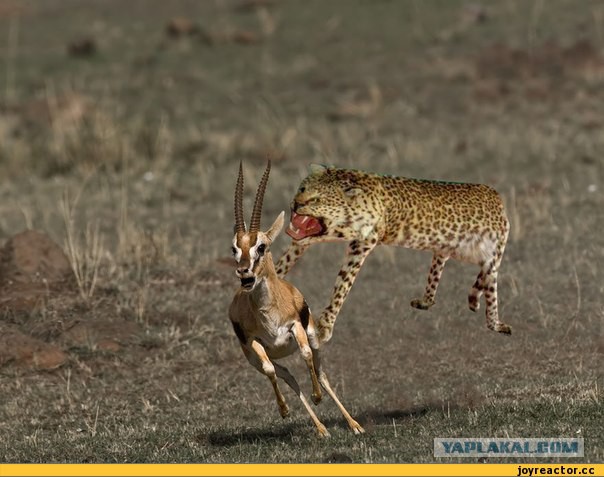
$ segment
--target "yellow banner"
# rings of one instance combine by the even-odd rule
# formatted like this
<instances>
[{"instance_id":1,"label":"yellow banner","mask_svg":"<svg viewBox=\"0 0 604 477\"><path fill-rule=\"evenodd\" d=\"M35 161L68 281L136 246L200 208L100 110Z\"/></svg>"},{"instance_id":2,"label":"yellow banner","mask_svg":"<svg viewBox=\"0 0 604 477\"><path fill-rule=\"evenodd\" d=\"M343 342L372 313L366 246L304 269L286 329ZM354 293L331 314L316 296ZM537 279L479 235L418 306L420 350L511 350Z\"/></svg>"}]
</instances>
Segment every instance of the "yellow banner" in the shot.
<instances>
[{"instance_id":1,"label":"yellow banner","mask_svg":"<svg viewBox=\"0 0 604 477\"><path fill-rule=\"evenodd\" d=\"M604 464L426 464L0 464L0 477L35 476L215 476L333 476L500 476L540 476L551 475L604 476Z\"/></svg>"}]
</instances>

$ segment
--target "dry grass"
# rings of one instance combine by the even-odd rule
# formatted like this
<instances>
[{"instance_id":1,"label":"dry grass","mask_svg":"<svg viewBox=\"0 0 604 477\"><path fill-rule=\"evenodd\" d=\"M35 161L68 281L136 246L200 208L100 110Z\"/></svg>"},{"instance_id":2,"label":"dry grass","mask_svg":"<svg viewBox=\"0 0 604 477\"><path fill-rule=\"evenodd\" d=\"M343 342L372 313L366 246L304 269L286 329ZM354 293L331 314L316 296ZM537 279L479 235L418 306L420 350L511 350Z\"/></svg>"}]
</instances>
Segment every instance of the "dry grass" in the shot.
<instances>
[{"instance_id":1,"label":"dry grass","mask_svg":"<svg viewBox=\"0 0 604 477\"><path fill-rule=\"evenodd\" d=\"M77 196L72 203L66 190L60 205L61 211L65 225L65 250L70 261L80 295L84 299L89 299L93 296L97 283L99 271L103 254L102 238L100 235L98 222L94 224L87 223L82 239L76 230L75 221L75 210L77 206L78 198Z\"/></svg>"},{"instance_id":2,"label":"dry grass","mask_svg":"<svg viewBox=\"0 0 604 477\"><path fill-rule=\"evenodd\" d=\"M479 2L487 17L481 21L460 2L307 2L304 9L292 1L242 12L228 2L116 2L49 2L30 3L18 22L0 16L0 30L12 35L0 49L8 67L0 116L0 235L4 240L26 227L45 230L65 246L79 283L75 295L47 297L42 307L31 311L2 310L1 319L69 351L69 362L57 370L40 373L16 363L3 365L0 375L0 457L9 462L311 462L332 461L381 462L432 461L432 438L452 436L586 437L586 462L604 461L602 423L602 346L604 241L600 232L604 209L602 112L603 70L592 52L583 63L559 63L565 52L584 37L597 53L602 51L602 7L596 2L533 2L526 16L524 1ZM493 184L504 196L513 227L499 277L502 320L514 327L511 339L486 331L483 315L469 312L465 300L477 270L460 263L448 263L435 307L427 313L409 308L409 301L423 292L430 255L409 250L379 248L368 259L338 321L333 339L325 351L325 362L338 393L369 432L359 439L348 434L334 406L321 408L333 437L328 443L316 441L304 412L289 394L293 418L282 422L265 378L247 366L225 316L236 282L227 258L232 229L232 194L238 161L246 161L246 187L253 191L268 152L275 160L265 203L265 218L286 208L310 162L322 162L408 176ZM344 245L327 244L315 247L292 272L290 278L304 293L316 313L328 302ZM167 40L163 30L168 19L185 15L214 35L253 30L262 40L255 43L207 42L194 35ZM100 47L94 58L70 58L64 50L85 23ZM485 71L485 57L511 67ZM303 365L294 359L286 365L303 377ZM282 236L275 254L288 243Z\"/></svg>"}]
</instances>

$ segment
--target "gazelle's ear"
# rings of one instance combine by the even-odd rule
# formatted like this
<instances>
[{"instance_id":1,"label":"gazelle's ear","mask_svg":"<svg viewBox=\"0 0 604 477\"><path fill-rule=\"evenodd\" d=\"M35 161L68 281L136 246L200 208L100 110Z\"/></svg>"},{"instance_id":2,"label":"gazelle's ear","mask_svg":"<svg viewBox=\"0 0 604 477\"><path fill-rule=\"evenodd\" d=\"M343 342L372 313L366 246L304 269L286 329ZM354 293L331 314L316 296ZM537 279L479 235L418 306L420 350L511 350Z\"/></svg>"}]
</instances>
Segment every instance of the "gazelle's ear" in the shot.
<instances>
[{"instance_id":1,"label":"gazelle's ear","mask_svg":"<svg viewBox=\"0 0 604 477\"><path fill-rule=\"evenodd\" d=\"M286 212L282 211L277 218L270 228L266 233L266 234L271 242L273 242L276 237L278 236L282 229L284 224L284 217L285 213Z\"/></svg>"},{"instance_id":2,"label":"gazelle's ear","mask_svg":"<svg viewBox=\"0 0 604 477\"><path fill-rule=\"evenodd\" d=\"M318 175L323 173L327 170L327 166L320 164L314 163L309 164L309 168L311 172L311 174L316 174Z\"/></svg>"}]
</instances>

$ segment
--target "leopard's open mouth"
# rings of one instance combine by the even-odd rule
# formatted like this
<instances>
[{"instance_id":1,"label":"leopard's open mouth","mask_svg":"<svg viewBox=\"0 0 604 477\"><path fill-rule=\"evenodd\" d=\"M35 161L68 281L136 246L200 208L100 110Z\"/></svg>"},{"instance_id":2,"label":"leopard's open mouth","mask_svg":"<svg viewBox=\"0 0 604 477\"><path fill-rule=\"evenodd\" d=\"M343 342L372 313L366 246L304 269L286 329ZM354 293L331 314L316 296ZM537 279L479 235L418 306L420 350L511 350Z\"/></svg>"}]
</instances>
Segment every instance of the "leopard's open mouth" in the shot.
<instances>
[{"instance_id":1,"label":"leopard's open mouth","mask_svg":"<svg viewBox=\"0 0 604 477\"><path fill-rule=\"evenodd\" d=\"M324 231L324 226L321 219L306 215L300 215L293 211L292 210L290 223L286 231L287 234L295 240L300 240L307 237L321 235Z\"/></svg>"}]
</instances>

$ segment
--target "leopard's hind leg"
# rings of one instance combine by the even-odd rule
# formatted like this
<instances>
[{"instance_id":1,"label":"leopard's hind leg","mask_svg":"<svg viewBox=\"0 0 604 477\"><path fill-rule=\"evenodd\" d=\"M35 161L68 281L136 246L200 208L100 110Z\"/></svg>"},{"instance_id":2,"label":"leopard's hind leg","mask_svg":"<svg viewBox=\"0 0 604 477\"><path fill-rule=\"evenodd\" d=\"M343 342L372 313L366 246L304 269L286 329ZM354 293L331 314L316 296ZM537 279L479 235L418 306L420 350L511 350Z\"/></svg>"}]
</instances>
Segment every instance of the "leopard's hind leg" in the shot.
<instances>
[{"instance_id":1,"label":"leopard's hind leg","mask_svg":"<svg viewBox=\"0 0 604 477\"><path fill-rule=\"evenodd\" d=\"M449 256L443 255L438 253L434 253L429 274L428 279L423 298L421 299L415 299L410 302L411 306L418 309L427 310L435 303L435 296L442 273Z\"/></svg>"},{"instance_id":2,"label":"leopard's hind leg","mask_svg":"<svg viewBox=\"0 0 604 477\"><path fill-rule=\"evenodd\" d=\"M497 246L495 253L491 259L481 263L481 269L468 297L469 306L472 311L477 311L479 308L479 301L483 293L485 294L486 310L486 323L488 328L495 331L506 334L511 334L511 327L499 320L498 310L497 287L497 281L499 266L502 259L505 246L505 241L500 241Z\"/></svg>"},{"instance_id":3,"label":"leopard's hind leg","mask_svg":"<svg viewBox=\"0 0 604 477\"><path fill-rule=\"evenodd\" d=\"M480 300L483 293L484 287L484 273L482 267L468 296L468 302L470 310L474 312L478 311L480 307Z\"/></svg>"}]
</instances>

